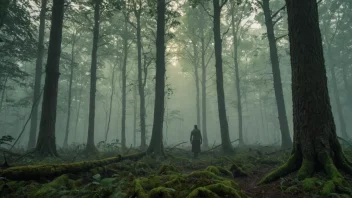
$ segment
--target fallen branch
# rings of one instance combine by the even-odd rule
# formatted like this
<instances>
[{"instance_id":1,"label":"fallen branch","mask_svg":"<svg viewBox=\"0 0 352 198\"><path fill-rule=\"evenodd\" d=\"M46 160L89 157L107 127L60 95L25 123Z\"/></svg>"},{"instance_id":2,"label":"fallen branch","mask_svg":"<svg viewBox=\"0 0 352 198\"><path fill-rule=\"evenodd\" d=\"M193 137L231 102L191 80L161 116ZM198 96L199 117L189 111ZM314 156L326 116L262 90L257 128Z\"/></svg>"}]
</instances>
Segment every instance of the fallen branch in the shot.
<instances>
[{"instance_id":1,"label":"fallen branch","mask_svg":"<svg viewBox=\"0 0 352 198\"><path fill-rule=\"evenodd\" d=\"M100 160L78 162L66 164L38 165L23 166L13 167L0 171L0 177L4 177L11 180L36 180L42 178L53 178L65 174L71 173L71 174L88 171L88 170L96 168L101 167L126 160L132 160L136 161L140 159L146 155L146 152L136 154L124 156L118 155L117 157L113 157Z\"/></svg>"},{"instance_id":2,"label":"fallen branch","mask_svg":"<svg viewBox=\"0 0 352 198\"><path fill-rule=\"evenodd\" d=\"M170 148L165 148L165 151L173 150L175 148L183 144L187 143L188 142L184 142L180 143Z\"/></svg>"},{"instance_id":3,"label":"fallen branch","mask_svg":"<svg viewBox=\"0 0 352 198\"><path fill-rule=\"evenodd\" d=\"M206 153L216 149L221 146L223 145L221 144L219 145L218 145L208 150L203 152L204 153ZM239 139L237 139L235 140L229 143L231 144L237 141L239 141Z\"/></svg>"}]
</instances>

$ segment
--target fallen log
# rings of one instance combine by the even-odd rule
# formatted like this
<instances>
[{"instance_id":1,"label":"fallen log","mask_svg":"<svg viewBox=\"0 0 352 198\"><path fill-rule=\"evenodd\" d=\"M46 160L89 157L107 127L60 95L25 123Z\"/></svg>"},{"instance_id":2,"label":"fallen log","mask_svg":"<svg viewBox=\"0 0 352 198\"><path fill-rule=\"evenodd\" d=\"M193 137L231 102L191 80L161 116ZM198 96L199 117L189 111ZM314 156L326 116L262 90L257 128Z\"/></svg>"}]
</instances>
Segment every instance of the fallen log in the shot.
<instances>
[{"instance_id":1,"label":"fallen log","mask_svg":"<svg viewBox=\"0 0 352 198\"><path fill-rule=\"evenodd\" d=\"M88 171L91 169L104 166L115 163L120 162L124 160L130 160L135 161L140 159L146 155L146 152L139 153L125 156L118 155L117 157L113 157L100 160L86 161L72 163L66 164L57 164L35 165L21 166L13 167L0 171L0 176L10 180L37 180L43 178L53 178L61 175L70 173L73 174Z\"/></svg>"}]
</instances>

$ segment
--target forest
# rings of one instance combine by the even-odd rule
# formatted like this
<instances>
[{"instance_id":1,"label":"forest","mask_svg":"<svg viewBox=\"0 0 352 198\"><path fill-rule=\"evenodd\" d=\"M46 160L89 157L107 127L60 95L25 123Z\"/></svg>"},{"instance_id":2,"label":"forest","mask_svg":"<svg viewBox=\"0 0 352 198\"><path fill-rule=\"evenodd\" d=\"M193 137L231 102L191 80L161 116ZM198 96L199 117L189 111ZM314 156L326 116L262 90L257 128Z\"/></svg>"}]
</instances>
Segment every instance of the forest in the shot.
<instances>
[{"instance_id":1,"label":"forest","mask_svg":"<svg viewBox=\"0 0 352 198\"><path fill-rule=\"evenodd\" d=\"M90 0L0 0L0 197L101 198L196 198L200 197L273 198L352 197L352 124L348 120L352 119L352 0Z\"/></svg>"}]
</instances>

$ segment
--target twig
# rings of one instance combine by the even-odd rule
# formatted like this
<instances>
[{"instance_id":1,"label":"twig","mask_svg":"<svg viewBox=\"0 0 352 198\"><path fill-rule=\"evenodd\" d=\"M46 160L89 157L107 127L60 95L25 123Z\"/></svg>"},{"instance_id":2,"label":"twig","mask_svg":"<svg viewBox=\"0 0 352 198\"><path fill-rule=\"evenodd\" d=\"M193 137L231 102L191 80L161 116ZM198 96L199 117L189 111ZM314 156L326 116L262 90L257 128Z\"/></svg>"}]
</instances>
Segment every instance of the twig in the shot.
<instances>
[{"instance_id":1,"label":"twig","mask_svg":"<svg viewBox=\"0 0 352 198\"><path fill-rule=\"evenodd\" d=\"M165 148L165 150L171 150L183 144L187 143L188 142L183 142L181 143L180 143L170 148Z\"/></svg>"},{"instance_id":2,"label":"twig","mask_svg":"<svg viewBox=\"0 0 352 198\"><path fill-rule=\"evenodd\" d=\"M221 144L219 145L218 145L202 153L204 153L209 152L216 149L217 148L223 145ZM237 139L231 142L229 143L231 144L237 141L239 141L239 139Z\"/></svg>"}]
</instances>

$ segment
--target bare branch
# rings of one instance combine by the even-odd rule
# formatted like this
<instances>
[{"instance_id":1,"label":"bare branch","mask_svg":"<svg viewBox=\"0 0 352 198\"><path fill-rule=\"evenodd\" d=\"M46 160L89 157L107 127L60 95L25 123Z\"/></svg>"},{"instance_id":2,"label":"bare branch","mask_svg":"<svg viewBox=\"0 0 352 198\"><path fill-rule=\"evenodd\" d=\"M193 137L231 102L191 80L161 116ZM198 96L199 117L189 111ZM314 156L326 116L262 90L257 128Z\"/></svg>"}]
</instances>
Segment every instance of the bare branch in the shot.
<instances>
[{"instance_id":1,"label":"bare branch","mask_svg":"<svg viewBox=\"0 0 352 198\"><path fill-rule=\"evenodd\" d=\"M285 5L275 12L271 17L271 19L275 18L280 12L286 8L286 3Z\"/></svg>"},{"instance_id":2,"label":"bare branch","mask_svg":"<svg viewBox=\"0 0 352 198\"><path fill-rule=\"evenodd\" d=\"M204 4L200 2L200 4L206 12L210 17L214 18L214 16L205 8Z\"/></svg>"},{"instance_id":3,"label":"bare branch","mask_svg":"<svg viewBox=\"0 0 352 198\"><path fill-rule=\"evenodd\" d=\"M287 34L283 34L285 35L282 35L276 38L275 40L276 42L285 37L289 35Z\"/></svg>"},{"instance_id":4,"label":"bare branch","mask_svg":"<svg viewBox=\"0 0 352 198\"><path fill-rule=\"evenodd\" d=\"M273 21L273 25L274 27L277 23L278 22L284 17L280 16L277 20Z\"/></svg>"}]
</instances>

